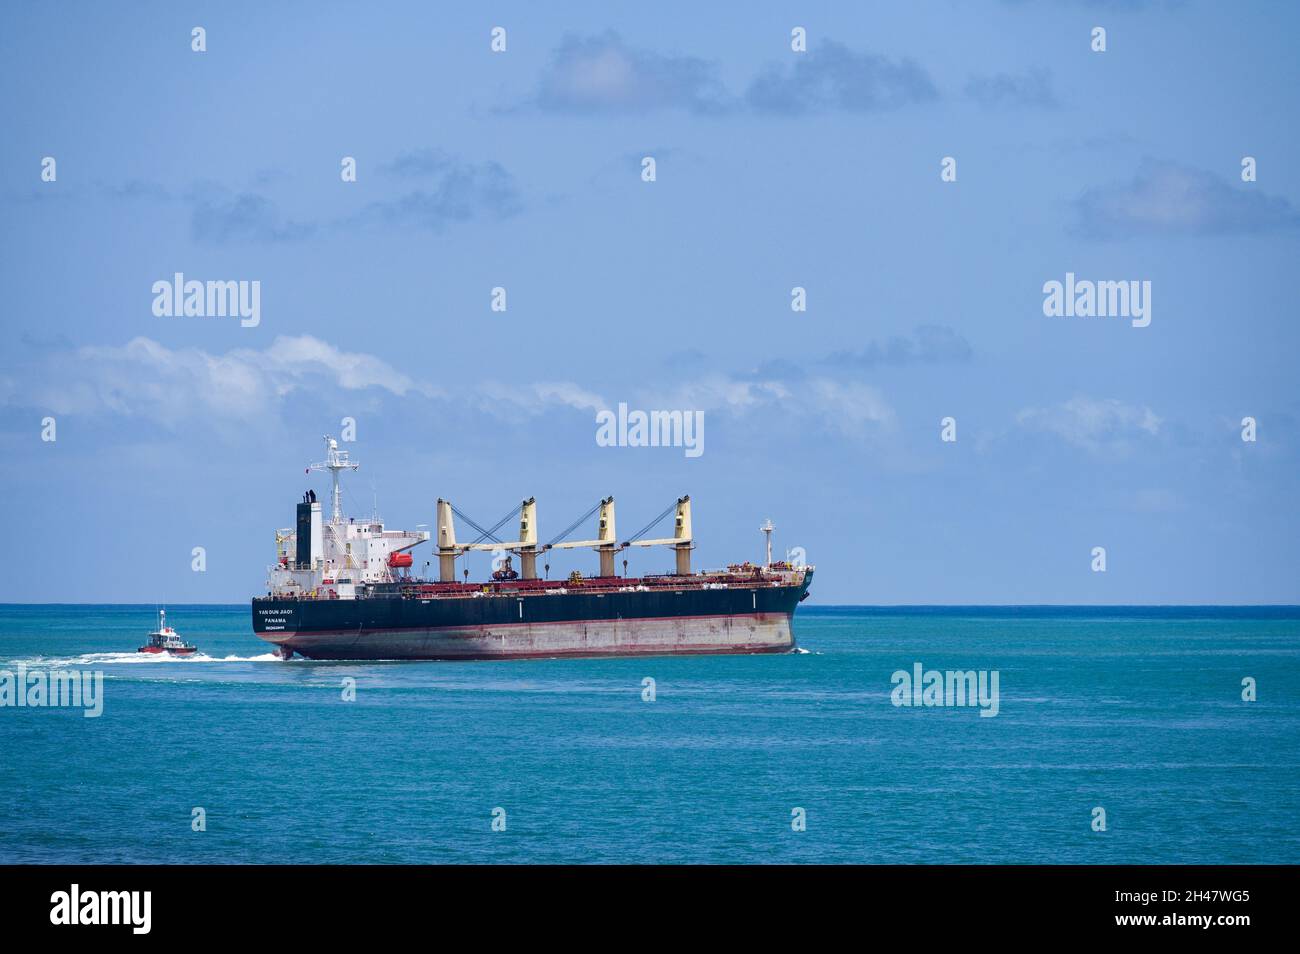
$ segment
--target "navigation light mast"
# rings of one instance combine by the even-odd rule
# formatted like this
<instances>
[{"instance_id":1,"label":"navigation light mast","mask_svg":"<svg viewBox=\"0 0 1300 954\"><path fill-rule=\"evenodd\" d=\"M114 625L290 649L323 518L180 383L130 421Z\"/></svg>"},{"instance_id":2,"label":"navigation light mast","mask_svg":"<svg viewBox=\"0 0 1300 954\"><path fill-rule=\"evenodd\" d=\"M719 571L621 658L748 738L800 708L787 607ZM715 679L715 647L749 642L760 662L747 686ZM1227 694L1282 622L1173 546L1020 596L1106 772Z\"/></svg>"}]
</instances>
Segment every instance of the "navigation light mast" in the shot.
<instances>
[{"instance_id":1,"label":"navigation light mast","mask_svg":"<svg viewBox=\"0 0 1300 954\"><path fill-rule=\"evenodd\" d=\"M358 470L359 462L352 462L347 451L339 451L337 441L327 434L323 437L326 449L326 461L311 464L309 469L316 471L330 471L332 480L332 511L331 524L342 524L341 494L339 476L342 470Z\"/></svg>"}]
</instances>

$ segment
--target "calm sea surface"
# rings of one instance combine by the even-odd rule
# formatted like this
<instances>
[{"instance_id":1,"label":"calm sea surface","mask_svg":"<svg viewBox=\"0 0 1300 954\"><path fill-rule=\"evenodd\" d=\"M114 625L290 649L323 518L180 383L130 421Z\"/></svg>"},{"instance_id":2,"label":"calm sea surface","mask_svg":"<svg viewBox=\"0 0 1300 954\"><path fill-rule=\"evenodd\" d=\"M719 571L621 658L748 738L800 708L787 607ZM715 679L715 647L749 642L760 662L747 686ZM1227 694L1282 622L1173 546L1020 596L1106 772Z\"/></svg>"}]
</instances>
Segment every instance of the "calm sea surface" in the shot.
<instances>
[{"instance_id":1,"label":"calm sea surface","mask_svg":"<svg viewBox=\"0 0 1300 954\"><path fill-rule=\"evenodd\" d=\"M801 608L795 625L802 652L790 655L508 662L350 663L275 660L252 634L247 606L172 606L167 619L203 653L190 660L148 660L133 653L156 619L152 606L0 606L0 670L74 668L104 672L104 714L88 719L77 709L0 707L0 862L520 862L1300 863L1300 609L976 608L913 609ZM891 674L920 662L927 669L998 670L1000 712L982 719L977 708L900 708L891 704ZM1241 700L1246 676L1257 680L1257 702ZM190 830L195 807L206 810L206 832ZM1107 831L1092 831L1094 808L1105 808ZM806 812L807 831L791 830L795 807ZM655 679L657 699L642 701L645 678ZM491 830L496 808L505 810L506 831ZM341 698L348 677L356 681L355 702Z\"/></svg>"}]
</instances>

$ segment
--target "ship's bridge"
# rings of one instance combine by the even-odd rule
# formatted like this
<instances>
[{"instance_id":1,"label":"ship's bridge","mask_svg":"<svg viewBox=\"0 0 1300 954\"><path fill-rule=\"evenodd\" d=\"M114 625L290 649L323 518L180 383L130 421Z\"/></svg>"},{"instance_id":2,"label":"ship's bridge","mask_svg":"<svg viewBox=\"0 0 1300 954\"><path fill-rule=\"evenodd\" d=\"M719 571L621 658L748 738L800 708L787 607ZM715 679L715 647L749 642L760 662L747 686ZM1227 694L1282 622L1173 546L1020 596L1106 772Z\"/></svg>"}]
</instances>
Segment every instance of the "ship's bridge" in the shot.
<instances>
[{"instance_id":1,"label":"ship's bridge","mask_svg":"<svg viewBox=\"0 0 1300 954\"><path fill-rule=\"evenodd\" d=\"M388 530L377 516L364 521L342 515L339 475L342 470L356 470L359 464L338 448L335 439L326 436L326 460L309 468L329 472L332 478L332 512L328 522L324 521L321 508L314 491L308 491L298 505L296 526L276 531L277 561L270 569L269 588L276 595L332 594L342 598L353 596L355 585L397 582L404 577L414 562L409 550L430 538L429 531Z\"/></svg>"}]
</instances>

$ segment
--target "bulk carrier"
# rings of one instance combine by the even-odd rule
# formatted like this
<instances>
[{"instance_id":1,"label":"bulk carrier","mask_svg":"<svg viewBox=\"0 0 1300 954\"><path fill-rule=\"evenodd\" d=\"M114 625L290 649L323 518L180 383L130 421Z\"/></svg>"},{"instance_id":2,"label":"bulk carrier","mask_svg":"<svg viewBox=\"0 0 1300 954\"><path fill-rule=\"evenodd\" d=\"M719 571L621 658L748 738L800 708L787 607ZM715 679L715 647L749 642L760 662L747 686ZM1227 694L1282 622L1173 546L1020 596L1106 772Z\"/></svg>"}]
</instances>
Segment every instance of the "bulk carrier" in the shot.
<instances>
[{"instance_id":1,"label":"bulk carrier","mask_svg":"<svg viewBox=\"0 0 1300 954\"><path fill-rule=\"evenodd\" d=\"M340 474L358 467L330 436L325 438L326 459L307 468L331 473L333 509L327 522L312 490L297 505L296 526L276 531L277 562L269 568L268 594L252 599L253 630L285 659L297 653L312 659L491 659L672 654L789 652L795 648L792 614L808 593L814 568L771 559L771 521L760 528L766 535L766 563L731 564L725 570L692 572L689 559L693 546L690 497L684 495L631 539L616 542L614 497L604 498L556 540L539 545L536 501L531 498L486 530L441 498L436 503L437 582L412 576L413 548L431 539L429 531L388 530L378 518L360 521L342 516ZM615 556L625 548L666 546L675 552L675 572L634 577L616 575ZM537 560L550 550L594 549L600 565L595 577L575 571L562 581L537 577ZM475 550L494 553L492 579L483 582L457 581L456 560ZM595 514L597 538L570 542L562 539ZM669 513L674 517L672 538L643 539ZM518 540L502 541L495 533L518 514ZM457 542L456 516L479 534L472 543Z\"/></svg>"}]
</instances>

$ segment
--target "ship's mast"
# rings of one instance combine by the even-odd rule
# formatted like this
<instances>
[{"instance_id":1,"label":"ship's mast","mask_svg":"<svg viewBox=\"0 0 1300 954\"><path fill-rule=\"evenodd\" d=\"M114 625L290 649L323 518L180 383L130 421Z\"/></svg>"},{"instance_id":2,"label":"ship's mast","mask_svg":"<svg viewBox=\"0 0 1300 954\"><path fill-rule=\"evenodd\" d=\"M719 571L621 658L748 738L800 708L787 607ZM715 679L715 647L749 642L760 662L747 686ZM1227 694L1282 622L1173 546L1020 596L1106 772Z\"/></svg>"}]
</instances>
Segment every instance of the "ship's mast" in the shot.
<instances>
[{"instance_id":1,"label":"ship's mast","mask_svg":"<svg viewBox=\"0 0 1300 954\"><path fill-rule=\"evenodd\" d=\"M763 526L758 529L765 534L766 542L766 558L765 567L770 567L772 563L772 534L775 528L770 518L767 518Z\"/></svg>"},{"instance_id":2,"label":"ship's mast","mask_svg":"<svg viewBox=\"0 0 1300 954\"><path fill-rule=\"evenodd\" d=\"M359 462L352 462L347 451L339 451L336 440L330 436L324 436L326 452L326 461L310 464L310 470L319 471L329 471L332 479L332 511L331 524L342 524L341 493L339 475L342 470L358 470Z\"/></svg>"}]
</instances>

